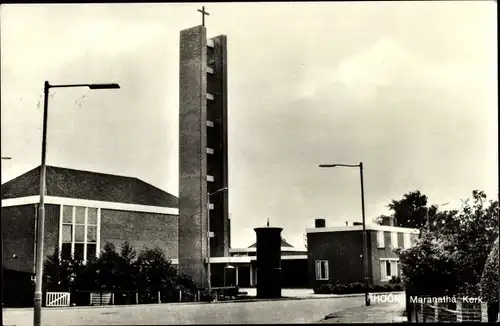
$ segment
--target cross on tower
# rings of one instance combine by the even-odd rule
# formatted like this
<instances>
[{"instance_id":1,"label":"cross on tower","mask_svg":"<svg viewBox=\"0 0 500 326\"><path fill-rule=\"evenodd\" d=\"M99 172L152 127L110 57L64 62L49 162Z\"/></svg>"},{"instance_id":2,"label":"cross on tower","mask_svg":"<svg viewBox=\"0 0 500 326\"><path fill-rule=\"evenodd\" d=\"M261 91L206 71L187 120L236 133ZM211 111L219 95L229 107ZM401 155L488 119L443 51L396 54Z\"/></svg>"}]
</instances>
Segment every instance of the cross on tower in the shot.
<instances>
[{"instance_id":1,"label":"cross on tower","mask_svg":"<svg viewBox=\"0 0 500 326\"><path fill-rule=\"evenodd\" d=\"M201 13L202 13L202 26L205 26L205 15L207 15L208 17L209 13L205 11L205 7L203 5L201 11L200 9L196 10Z\"/></svg>"}]
</instances>

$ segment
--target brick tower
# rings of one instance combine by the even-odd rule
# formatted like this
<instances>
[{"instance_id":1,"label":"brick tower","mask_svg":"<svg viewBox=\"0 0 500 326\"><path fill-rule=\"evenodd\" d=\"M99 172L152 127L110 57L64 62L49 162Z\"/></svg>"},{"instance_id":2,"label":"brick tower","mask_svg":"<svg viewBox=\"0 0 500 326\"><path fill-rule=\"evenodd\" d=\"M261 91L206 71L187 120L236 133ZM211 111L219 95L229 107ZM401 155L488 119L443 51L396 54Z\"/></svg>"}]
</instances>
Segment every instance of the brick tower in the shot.
<instances>
[{"instance_id":1,"label":"brick tower","mask_svg":"<svg viewBox=\"0 0 500 326\"><path fill-rule=\"evenodd\" d=\"M230 223L228 211L227 97L227 43L225 34L207 40L205 24L180 31L180 58L179 159L179 271L192 277L199 287L207 287L207 277L208 257L218 257L229 256L230 238Z\"/></svg>"}]
</instances>

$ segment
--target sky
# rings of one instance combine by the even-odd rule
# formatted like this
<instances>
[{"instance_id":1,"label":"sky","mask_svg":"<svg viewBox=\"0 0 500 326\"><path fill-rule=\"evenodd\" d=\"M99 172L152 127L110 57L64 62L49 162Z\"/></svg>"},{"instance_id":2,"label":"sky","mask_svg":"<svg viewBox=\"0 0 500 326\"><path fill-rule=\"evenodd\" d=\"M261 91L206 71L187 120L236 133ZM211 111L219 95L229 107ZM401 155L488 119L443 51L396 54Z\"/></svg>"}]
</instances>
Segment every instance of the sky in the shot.
<instances>
[{"instance_id":1,"label":"sky","mask_svg":"<svg viewBox=\"0 0 500 326\"><path fill-rule=\"evenodd\" d=\"M387 204L413 190L419 190L428 196L430 204L449 204L441 209L458 208L474 189L484 190L491 199L498 196L497 10L495 1L411 2L248 3L120 4L1 5L0 10L1 69L1 155L13 158L2 162L2 183L40 165L43 84L45 80L53 84L115 82L120 84L121 90L54 89L50 91L46 164L135 177L178 196L179 32L202 23L197 9L204 5L210 14L206 19L208 37L225 34L228 40L229 204L233 248L246 247L255 241L254 227L264 226L269 217L271 226L283 227L282 236L295 247L304 247L303 237L306 229L314 226L314 218L325 218L328 227L361 220L360 178L358 168L319 169L318 164L363 162L366 214L367 222L388 212Z\"/></svg>"}]
</instances>

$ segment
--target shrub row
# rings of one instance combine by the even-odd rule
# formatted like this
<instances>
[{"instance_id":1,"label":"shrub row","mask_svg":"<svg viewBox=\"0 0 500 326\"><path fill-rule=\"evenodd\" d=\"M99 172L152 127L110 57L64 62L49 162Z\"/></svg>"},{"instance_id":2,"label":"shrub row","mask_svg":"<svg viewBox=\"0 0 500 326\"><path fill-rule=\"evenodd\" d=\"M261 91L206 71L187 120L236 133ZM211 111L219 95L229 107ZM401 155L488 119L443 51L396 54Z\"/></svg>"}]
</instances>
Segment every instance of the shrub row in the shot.
<instances>
[{"instance_id":1,"label":"shrub row","mask_svg":"<svg viewBox=\"0 0 500 326\"><path fill-rule=\"evenodd\" d=\"M366 286L364 283L358 282L348 283L338 282L335 284L324 284L314 289L314 293L319 294L347 294L364 293ZM368 291L373 293L378 292L386 292L403 291L404 289L403 285L399 283L388 283L380 285L369 285Z\"/></svg>"}]
</instances>

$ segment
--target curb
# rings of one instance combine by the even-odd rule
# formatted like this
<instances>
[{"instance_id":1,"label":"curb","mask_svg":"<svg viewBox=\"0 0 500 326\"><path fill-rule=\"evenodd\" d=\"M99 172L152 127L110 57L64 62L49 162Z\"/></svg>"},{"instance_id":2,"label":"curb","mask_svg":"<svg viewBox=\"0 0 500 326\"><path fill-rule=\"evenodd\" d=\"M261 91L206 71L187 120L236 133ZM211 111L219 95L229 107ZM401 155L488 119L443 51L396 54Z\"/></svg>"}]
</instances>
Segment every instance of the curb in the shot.
<instances>
[{"instance_id":1,"label":"curb","mask_svg":"<svg viewBox=\"0 0 500 326\"><path fill-rule=\"evenodd\" d=\"M231 300L207 302L174 302L158 303L144 304L122 305L101 305L91 306L47 307L43 307L41 311L49 311L73 309L97 309L121 307L124 308L129 308L149 306L170 305L185 305L208 304L240 303L271 301L303 300L312 299L332 299L356 297L364 297L365 293L358 293L356 294L338 294L340 295L327 294L323 297L318 296L292 297L285 297L270 299L261 299L253 297L237 300ZM3 311L32 311L34 307L23 307L21 308L3 308ZM371 293L374 294L403 294L406 292L385 292L383 293Z\"/></svg>"}]
</instances>

